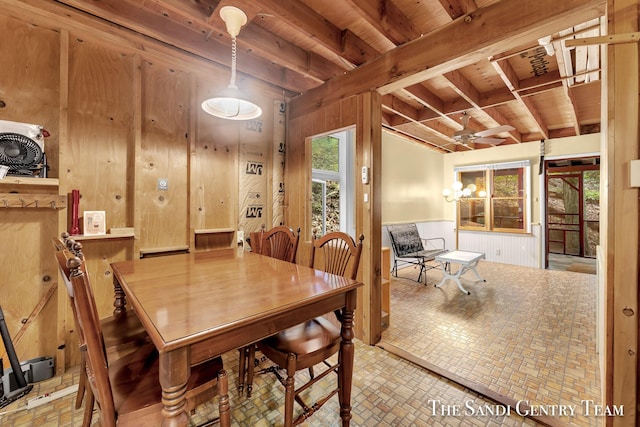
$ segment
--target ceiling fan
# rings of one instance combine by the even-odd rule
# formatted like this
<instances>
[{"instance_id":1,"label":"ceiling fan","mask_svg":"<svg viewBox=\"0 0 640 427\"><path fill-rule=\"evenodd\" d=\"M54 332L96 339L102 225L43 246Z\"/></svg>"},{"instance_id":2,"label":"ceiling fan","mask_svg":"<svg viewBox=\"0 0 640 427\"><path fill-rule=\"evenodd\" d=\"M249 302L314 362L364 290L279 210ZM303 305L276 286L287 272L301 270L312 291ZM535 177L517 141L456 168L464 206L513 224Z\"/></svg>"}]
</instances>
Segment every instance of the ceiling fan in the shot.
<instances>
[{"instance_id":1,"label":"ceiling fan","mask_svg":"<svg viewBox=\"0 0 640 427\"><path fill-rule=\"evenodd\" d=\"M462 121L463 129L454 133L453 138L455 142L465 146L472 142L474 143L496 145L501 143L506 139L498 138L492 138L488 136L515 130L515 128L509 125L504 125L481 131L475 131L468 128L470 117L466 111L464 111L461 119Z\"/></svg>"}]
</instances>

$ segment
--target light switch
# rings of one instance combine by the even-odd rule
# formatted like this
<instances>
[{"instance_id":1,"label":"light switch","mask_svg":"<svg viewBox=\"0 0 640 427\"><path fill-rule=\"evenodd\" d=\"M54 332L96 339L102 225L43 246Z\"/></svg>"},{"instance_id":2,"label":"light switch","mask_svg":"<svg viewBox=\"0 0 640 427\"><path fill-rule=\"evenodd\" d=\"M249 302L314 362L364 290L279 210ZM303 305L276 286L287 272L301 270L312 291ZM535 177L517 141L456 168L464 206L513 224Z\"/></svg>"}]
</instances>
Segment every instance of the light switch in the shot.
<instances>
[{"instance_id":1,"label":"light switch","mask_svg":"<svg viewBox=\"0 0 640 427\"><path fill-rule=\"evenodd\" d=\"M634 160L630 161L630 186L632 187L636 187L636 188L640 187L640 160Z\"/></svg>"}]
</instances>

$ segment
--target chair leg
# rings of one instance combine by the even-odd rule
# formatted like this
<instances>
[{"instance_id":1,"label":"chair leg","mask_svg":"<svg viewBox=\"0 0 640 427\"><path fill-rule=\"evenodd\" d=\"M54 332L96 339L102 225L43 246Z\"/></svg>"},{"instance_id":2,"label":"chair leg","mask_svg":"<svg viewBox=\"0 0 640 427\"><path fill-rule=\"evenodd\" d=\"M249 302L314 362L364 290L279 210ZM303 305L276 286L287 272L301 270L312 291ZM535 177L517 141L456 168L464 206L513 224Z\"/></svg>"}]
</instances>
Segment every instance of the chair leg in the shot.
<instances>
[{"instance_id":1,"label":"chair leg","mask_svg":"<svg viewBox=\"0 0 640 427\"><path fill-rule=\"evenodd\" d=\"M246 383L247 393L247 397L250 398L252 393L252 389L255 367L255 354L256 346L253 344L248 347L246 355L247 359L247 378Z\"/></svg>"},{"instance_id":2,"label":"chair leg","mask_svg":"<svg viewBox=\"0 0 640 427\"><path fill-rule=\"evenodd\" d=\"M220 397L219 402L219 411L220 427L231 427L230 412L230 408L228 392L228 378L225 370L221 370L218 375L218 393Z\"/></svg>"},{"instance_id":3,"label":"chair leg","mask_svg":"<svg viewBox=\"0 0 640 427\"><path fill-rule=\"evenodd\" d=\"M247 347L243 347L238 349L239 353L238 358L238 364L239 366L238 371L238 394L242 396L243 392L245 383L245 375L247 359Z\"/></svg>"},{"instance_id":4,"label":"chair leg","mask_svg":"<svg viewBox=\"0 0 640 427\"><path fill-rule=\"evenodd\" d=\"M86 395L85 404L82 427L90 427L92 421L93 409L95 401L95 398L92 391L90 387L86 387Z\"/></svg>"},{"instance_id":5,"label":"chair leg","mask_svg":"<svg viewBox=\"0 0 640 427\"><path fill-rule=\"evenodd\" d=\"M293 414L295 395L295 388L294 377L296 370L296 356L293 354L289 354L287 358L287 377L285 381L285 404L284 415L285 421L284 423L285 427L291 427L293 424Z\"/></svg>"},{"instance_id":6,"label":"chair leg","mask_svg":"<svg viewBox=\"0 0 640 427\"><path fill-rule=\"evenodd\" d=\"M75 409L79 409L82 405L82 402L85 394L86 388L86 381L87 377L86 370L86 362L85 353L81 351L80 371L80 375L76 397L75 405Z\"/></svg>"}]
</instances>

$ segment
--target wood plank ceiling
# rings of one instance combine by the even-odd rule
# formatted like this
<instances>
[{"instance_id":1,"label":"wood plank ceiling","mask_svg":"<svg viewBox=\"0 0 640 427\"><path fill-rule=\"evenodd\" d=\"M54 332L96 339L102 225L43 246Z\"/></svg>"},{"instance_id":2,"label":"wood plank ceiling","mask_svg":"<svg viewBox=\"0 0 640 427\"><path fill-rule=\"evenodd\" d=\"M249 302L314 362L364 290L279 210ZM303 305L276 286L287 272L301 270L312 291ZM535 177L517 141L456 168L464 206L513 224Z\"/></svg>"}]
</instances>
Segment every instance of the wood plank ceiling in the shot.
<instances>
[{"instance_id":1,"label":"wood plank ceiling","mask_svg":"<svg viewBox=\"0 0 640 427\"><path fill-rule=\"evenodd\" d=\"M505 43L494 43L495 48L483 50L479 60L461 60L458 67L422 80L406 79L404 84L383 92L383 125L387 129L440 152L487 148L494 145L459 137L460 134L480 132L480 136L502 139L501 144L516 144L600 132L600 46L566 47L566 40L603 35L603 5L583 8L568 16L551 34L541 35L531 31L513 36L510 21L536 12L531 5L538 0L197 0L58 0L63 4L220 64L230 66L230 40L218 10L225 5L239 6L249 17L238 37L238 71L283 89L288 97L293 98L340 78L347 73L362 71L359 80L368 81L366 65L419 38L428 47L430 40L440 43L436 33L445 31L461 20L465 22L485 18L483 30L499 34L503 27ZM452 55L467 51L475 45L477 34L470 33L448 40L446 48ZM491 130L499 126L511 126L513 130L496 133ZM468 132L463 130L462 117L467 114ZM546 2L552 9L555 2Z\"/></svg>"}]
</instances>

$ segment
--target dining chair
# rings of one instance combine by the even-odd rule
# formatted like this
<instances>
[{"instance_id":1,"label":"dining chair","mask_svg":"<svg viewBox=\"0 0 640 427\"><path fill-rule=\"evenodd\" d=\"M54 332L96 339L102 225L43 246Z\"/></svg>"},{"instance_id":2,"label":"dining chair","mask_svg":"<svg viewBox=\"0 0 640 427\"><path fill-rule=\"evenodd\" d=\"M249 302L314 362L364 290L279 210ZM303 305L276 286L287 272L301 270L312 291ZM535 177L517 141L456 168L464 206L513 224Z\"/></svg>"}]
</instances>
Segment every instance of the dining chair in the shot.
<instances>
[{"instance_id":1,"label":"dining chair","mask_svg":"<svg viewBox=\"0 0 640 427\"><path fill-rule=\"evenodd\" d=\"M161 424L163 420L162 391L159 380L159 356L154 347L145 352L141 349L113 361L108 361L105 350L105 342L91 285L84 264L84 260L65 250L66 265L69 270L75 305L83 342L81 344L86 352L86 368L88 388L86 405L91 408L96 403L100 411L100 425L110 427L117 425L146 426L156 426ZM230 427L230 413L228 393L228 380L220 356L192 367L186 388L186 411L193 412L197 406L219 395L219 406L220 426Z\"/></svg>"},{"instance_id":2,"label":"dining chair","mask_svg":"<svg viewBox=\"0 0 640 427\"><path fill-rule=\"evenodd\" d=\"M112 315L99 319L104 339L108 361L114 361L121 357L139 350L142 346L153 347L146 331L133 311L126 311L116 316ZM73 316L80 342L83 341L77 313L74 301L74 294L70 279L70 273L67 263L66 251L84 260L81 243L77 242L67 233L62 233L61 238L53 238L54 253L69 297ZM75 404L76 409L80 408L86 392L86 354L81 347L80 356L80 375ZM93 407L85 406L82 427L90 427L92 418ZM82 266L84 274L88 274L85 262Z\"/></svg>"},{"instance_id":3,"label":"dining chair","mask_svg":"<svg viewBox=\"0 0 640 427\"><path fill-rule=\"evenodd\" d=\"M262 224L260 231L250 232L248 237L246 239L247 244L252 252L260 254L261 252L262 235L264 234L265 230L265 226L266 225Z\"/></svg>"},{"instance_id":4,"label":"dining chair","mask_svg":"<svg viewBox=\"0 0 640 427\"><path fill-rule=\"evenodd\" d=\"M257 348L269 359L278 365L264 370L274 373L285 389L285 407L284 412L285 426L297 425L303 422L339 391L340 383L323 397L318 399L312 404L307 404L301 394L311 386L332 372L338 373L339 361L331 363L327 360L339 351L341 340L341 329L338 322L330 318L335 314L339 322L342 313L337 309L335 312L305 322L280 332L257 343ZM310 267L355 280L358 272L364 237L360 236L357 244L349 234L341 232L331 232L312 242ZM296 390L294 376L296 371L308 369L310 380ZM314 375L312 368L320 364L326 365L326 369L318 375ZM294 420L294 401L302 407L302 413ZM279 371L286 370L286 379Z\"/></svg>"},{"instance_id":5,"label":"dining chair","mask_svg":"<svg viewBox=\"0 0 640 427\"><path fill-rule=\"evenodd\" d=\"M260 232L252 233L251 243L252 251L261 255L279 259L288 262L295 263L300 233L300 228L295 232L289 227L281 225L274 227L268 231L264 231L264 226ZM255 352L256 348L255 343L239 349L239 370L238 377L239 379L238 390L241 395L246 383L247 391L247 397L251 397L254 371L256 364Z\"/></svg>"}]
</instances>

